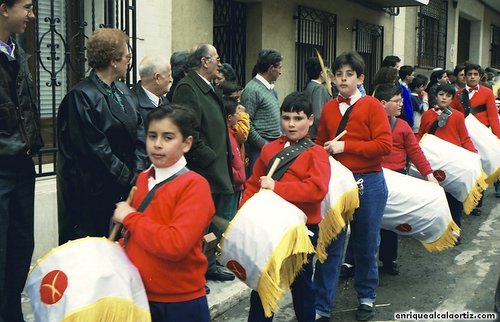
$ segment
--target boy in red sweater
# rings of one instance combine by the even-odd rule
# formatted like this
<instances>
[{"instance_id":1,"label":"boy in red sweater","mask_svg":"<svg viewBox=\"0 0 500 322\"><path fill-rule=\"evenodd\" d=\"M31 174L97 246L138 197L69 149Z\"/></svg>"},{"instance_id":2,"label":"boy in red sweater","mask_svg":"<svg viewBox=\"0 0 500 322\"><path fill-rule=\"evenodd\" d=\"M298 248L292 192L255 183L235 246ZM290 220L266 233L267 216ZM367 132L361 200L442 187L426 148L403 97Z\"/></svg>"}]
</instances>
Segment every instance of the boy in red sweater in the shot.
<instances>
[{"instance_id":1,"label":"boy in red sweater","mask_svg":"<svg viewBox=\"0 0 500 322\"><path fill-rule=\"evenodd\" d=\"M321 220L321 202L327 193L330 176L330 167L328 155L323 148L314 144L308 137L308 132L314 121L311 104L303 93L294 92L286 97L281 106L281 125L284 135L264 146L259 157L254 165L252 175L247 182L241 203L242 205L252 196L261 189L270 189L302 210L307 216L306 226L314 234L311 238L312 244L316 245L318 230L318 225ZM308 262L297 276L291 286L291 290L296 317L299 322L315 321L315 295L312 281L313 269L313 256L309 255ZM261 301L257 292L252 290L249 317L248 322L265 321L272 321L273 317L265 318ZM276 155L282 151L291 152L295 150L301 151L287 169L285 160L281 162L273 177L267 177L266 175Z\"/></svg>"},{"instance_id":2,"label":"boy in red sweater","mask_svg":"<svg viewBox=\"0 0 500 322\"><path fill-rule=\"evenodd\" d=\"M467 64L464 70L466 78L466 86L458 90L454 96L450 106L461 112L466 116L471 113L482 123L486 126L491 128L492 132L500 139L500 123L498 113L495 102L495 96L492 91L492 90L485 86L479 85L480 78L483 71L479 65L475 64Z\"/></svg>"},{"instance_id":3,"label":"boy in red sweater","mask_svg":"<svg viewBox=\"0 0 500 322\"><path fill-rule=\"evenodd\" d=\"M125 238L124 245L127 255L140 272L148 297L153 322L183 322L196 321L209 322L210 318L204 285L207 260L202 251L202 238L215 212L208 182L201 176L187 169L184 155L192 147L195 122L194 116L191 111L179 105L159 106L148 115L147 126L147 152L153 166L139 175L136 183L137 191L130 206L125 202L118 203L113 218L115 222L123 223L128 232ZM150 203L143 203L151 196Z\"/></svg>"},{"instance_id":4,"label":"boy in red sweater","mask_svg":"<svg viewBox=\"0 0 500 322\"><path fill-rule=\"evenodd\" d=\"M360 184L360 206L355 212L351 227L351 235L355 265L355 287L359 304L355 317L361 321L371 320L375 314L374 304L378 282L378 268L377 253L380 241L380 225L387 199L387 188L381 166L382 157L390 153L392 146L392 138L386 114L382 105L376 98L369 96L362 97L356 86L364 81L364 61L356 51L341 53L333 63L334 82L339 91L339 96L326 103L323 109L315 142L322 146L340 162L352 171L355 178ZM346 229L328 247L328 259L323 263L317 262L314 279L316 290L316 310L318 320L328 321L334 301L344 249ZM340 141L331 140L345 129L347 132Z\"/></svg>"},{"instance_id":5,"label":"boy in red sweater","mask_svg":"<svg viewBox=\"0 0 500 322\"><path fill-rule=\"evenodd\" d=\"M422 116L421 123L417 137L417 141L421 139L425 133L430 133L442 139L466 149L472 152L477 153L475 146L471 140L466 127L463 114L458 112L450 107L450 103L455 92L453 85L447 84L437 86L436 94L437 105L427 111ZM461 228L461 220L463 209L463 204L446 191L446 194L452 217L456 224ZM440 118L442 122L436 123Z\"/></svg>"}]
</instances>

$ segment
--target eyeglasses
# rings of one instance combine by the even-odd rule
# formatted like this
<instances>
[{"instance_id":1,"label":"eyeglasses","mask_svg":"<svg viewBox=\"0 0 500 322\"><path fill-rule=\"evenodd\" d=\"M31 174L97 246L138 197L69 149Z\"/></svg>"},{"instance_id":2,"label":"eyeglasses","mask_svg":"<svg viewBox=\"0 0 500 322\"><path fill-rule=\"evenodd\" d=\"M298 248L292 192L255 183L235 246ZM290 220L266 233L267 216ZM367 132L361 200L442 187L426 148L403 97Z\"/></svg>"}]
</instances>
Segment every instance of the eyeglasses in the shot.
<instances>
[{"instance_id":1,"label":"eyeglasses","mask_svg":"<svg viewBox=\"0 0 500 322\"><path fill-rule=\"evenodd\" d=\"M389 102L393 102L399 105L403 104L403 99L392 99L390 100L389 101Z\"/></svg>"},{"instance_id":2,"label":"eyeglasses","mask_svg":"<svg viewBox=\"0 0 500 322\"><path fill-rule=\"evenodd\" d=\"M132 56L130 53L124 56L126 58L127 62L130 62L132 58Z\"/></svg>"},{"instance_id":3,"label":"eyeglasses","mask_svg":"<svg viewBox=\"0 0 500 322\"><path fill-rule=\"evenodd\" d=\"M220 57L217 57L216 59L217 63L220 63L221 61ZM205 58L208 60L210 60L214 57L210 56L207 56Z\"/></svg>"}]
</instances>

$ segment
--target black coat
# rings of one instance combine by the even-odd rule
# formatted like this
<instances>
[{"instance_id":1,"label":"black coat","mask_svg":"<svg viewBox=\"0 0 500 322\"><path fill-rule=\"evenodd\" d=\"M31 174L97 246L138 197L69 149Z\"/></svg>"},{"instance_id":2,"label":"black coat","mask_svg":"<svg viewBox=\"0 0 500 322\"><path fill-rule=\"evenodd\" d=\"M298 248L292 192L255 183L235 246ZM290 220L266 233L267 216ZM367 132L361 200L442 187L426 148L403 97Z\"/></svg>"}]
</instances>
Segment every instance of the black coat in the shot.
<instances>
[{"instance_id":1,"label":"black coat","mask_svg":"<svg viewBox=\"0 0 500 322\"><path fill-rule=\"evenodd\" d=\"M58 143L57 172L59 235L60 244L68 240L88 236L108 236L110 219L113 213L115 203L126 198L138 172L146 167L145 138L143 123L136 110L137 100L125 84L115 81L116 87L122 93L124 110L107 94L97 78L94 70L88 77L71 89L60 104L57 121L57 139Z\"/></svg>"},{"instance_id":2,"label":"black coat","mask_svg":"<svg viewBox=\"0 0 500 322\"><path fill-rule=\"evenodd\" d=\"M40 127L40 116L36 101L34 85L29 69L27 61L28 57L19 45L18 47L16 43L15 55L15 59L0 50L0 156L25 156L32 155L38 152L43 145Z\"/></svg>"},{"instance_id":3,"label":"black coat","mask_svg":"<svg viewBox=\"0 0 500 322\"><path fill-rule=\"evenodd\" d=\"M191 150L186 155L187 164L190 169L200 174L209 182L212 193L218 193L229 194L234 192L232 181L232 172L231 161L232 155L228 132L226 115L220 94L215 92L208 83L203 80L195 71L191 71L178 84L173 95L173 103L177 104L181 104L193 110L196 117L196 132Z\"/></svg>"}]
</instances>

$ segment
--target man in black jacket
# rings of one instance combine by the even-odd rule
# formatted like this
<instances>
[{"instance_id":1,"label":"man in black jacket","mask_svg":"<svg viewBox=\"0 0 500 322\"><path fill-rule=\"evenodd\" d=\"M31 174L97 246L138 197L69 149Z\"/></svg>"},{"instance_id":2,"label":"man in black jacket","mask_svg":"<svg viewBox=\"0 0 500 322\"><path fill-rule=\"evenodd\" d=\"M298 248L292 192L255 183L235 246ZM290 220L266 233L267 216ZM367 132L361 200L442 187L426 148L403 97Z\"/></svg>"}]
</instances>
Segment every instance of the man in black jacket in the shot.
<instances>
[{"instance_id":1,"label":"man in black jacket","mask_svg":"<svg viewBox=\"0 0 500 322\"><path fill-rule=\"evenodd\" d=\"M148 113L159 105L168 101L165 96L169 91L172 84L171 68L170 65L169 60L161 56L146 56L141 61L139 65L139 75L141 79L133 88L138 100L138 110L145 122Z\"/></svg>"},{"instance_id":2,"label":"man in black jacket","mask_svg":"<svg viewBox=\"0 0 500 322\"><path fill-rule=\"evenodd\" d=\"M11 36L16 33L23 33L29 21L35 19L32 0L0 0L0 322L24 322L21 306L21 295L29 268L34 245L34 199L35 177L34 166L31 156L39 151L43 144L40 131L39 111L36 104L34 86L27 63L27 56Z\"/></svg>"},{"instance_id":3,"label":"man in black jacket","mask_svg":"<svg viewBox=\"0 0 500 322\"><path fill-rule=\"evenodd\" d=\"M219 56L215 47L208 44L203 44L194 49L190 56L190 66L195 66L179 83L175 90L173 97L173 103L184 105L193 110L196 116L196 131L192 148L186 155L188 168L199 173L209 182L216 210L216 216L223 217L223 213L228 211L230 199L234 194L231 161L232 156L224 108L221 95L216 90L212 83L218 75L218 70L221 65ZM208 262L207 279L225 281L234 279L234 274L224 271L216 265L215 255L209 255ZM211 231L217 232L214 226ZM237 210L235 205L234 212Z\"/></svg>"}]
</instances>

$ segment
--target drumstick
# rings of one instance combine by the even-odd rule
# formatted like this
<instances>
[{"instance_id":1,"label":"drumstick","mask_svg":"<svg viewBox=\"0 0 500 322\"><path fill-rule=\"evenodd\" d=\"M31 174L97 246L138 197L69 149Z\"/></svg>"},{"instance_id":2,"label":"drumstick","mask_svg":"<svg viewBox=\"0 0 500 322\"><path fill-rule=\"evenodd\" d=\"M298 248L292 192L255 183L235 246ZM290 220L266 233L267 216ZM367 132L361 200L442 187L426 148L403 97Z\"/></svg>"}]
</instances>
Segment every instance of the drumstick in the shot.
<instances>
[{"instance_id":1,"label":"drumstick","mask_svg":"<svg viewBox=\"0 0 500 322\"><path fill-rule=\"evenodd\" d=\"M273 163L269 171L266 176L268 177L272 177L272 176L276 170L278 166L281 161L281 159L277 158L276 158Z\"/></svg>"},{"instance_id":2,"label":"drumstick","mask_svg":"<svg viewBox=\"0 0 500 322\"><path fill-rule=\"evenodd\" d=\"M343 130L342 132L333 139L330 141L337 141L343 137L347 132L347 130Z\"/></svg>"},{"instance_id":3,"label":"drumstick","mask_svg":"<svg viewBox=\"0 0 500 322\"><path fill-rule=\"evenodd\" d=\"M120 223L115 223L108 238L108 240L115 241L116 238L118 234L122 227L122 224ZM133 186L130 191L128 196L126 200L127 204L131 205L133 197L137 189L137 187L135 186Z\"/></svg>"}]
</instances>

